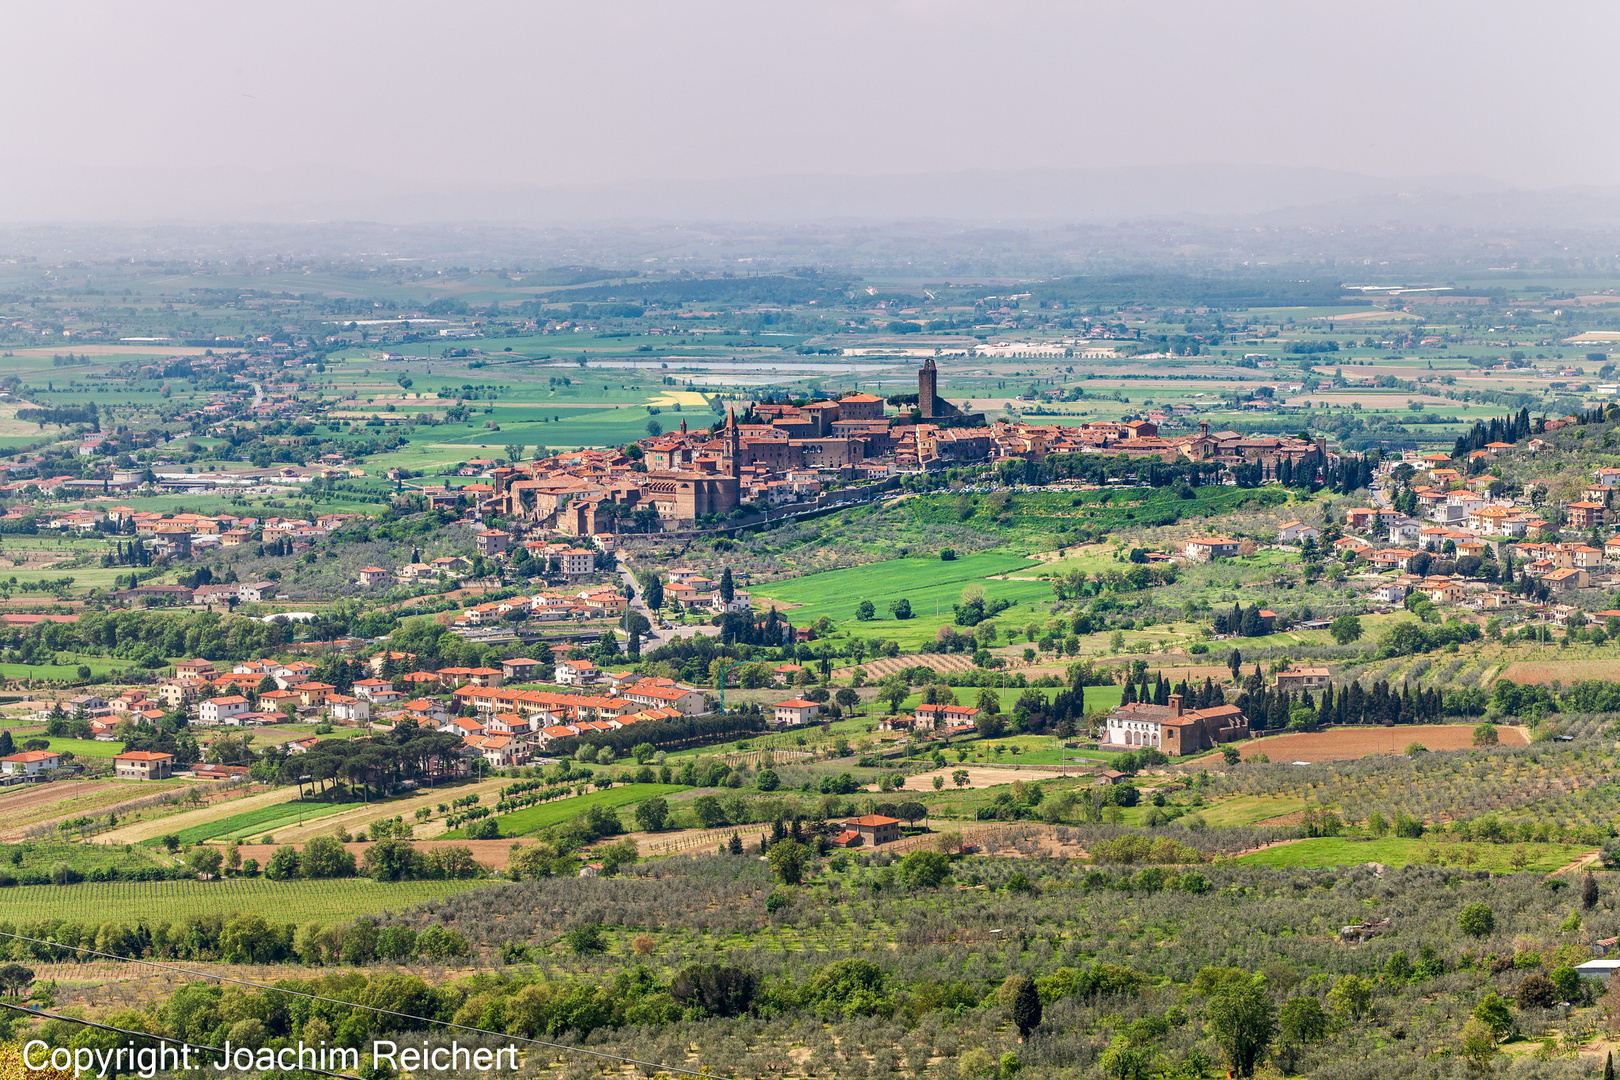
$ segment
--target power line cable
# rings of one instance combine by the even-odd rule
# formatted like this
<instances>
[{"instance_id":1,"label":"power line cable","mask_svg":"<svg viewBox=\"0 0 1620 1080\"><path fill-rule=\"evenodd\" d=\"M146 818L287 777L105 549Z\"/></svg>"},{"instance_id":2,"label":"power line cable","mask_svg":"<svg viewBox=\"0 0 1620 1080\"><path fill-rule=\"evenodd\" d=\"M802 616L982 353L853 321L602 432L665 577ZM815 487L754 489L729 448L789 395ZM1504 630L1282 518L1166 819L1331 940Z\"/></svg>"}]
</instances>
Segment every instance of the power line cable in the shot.
<instances>
[{"instance_id":1,"label":"power line cable","mask_svg":"<svg viewBox=\"0 0 1620 1080\"><path fill-rule=\"evenodd\" d=\"M13 933L0 932L0 937L42 945L52 948L67 949L90 956L143 965L200 979L226 983L323 1002L466 1032L525 1043L533 1046L585 1055L649 1069L712 1080L715 1073L635 1059L622 1055L538 1039L505 1034L471 1026L284 988L218 974L206 973L149 960L106 953L87 948L37 939Z\"/></svg>"}]
</instances>

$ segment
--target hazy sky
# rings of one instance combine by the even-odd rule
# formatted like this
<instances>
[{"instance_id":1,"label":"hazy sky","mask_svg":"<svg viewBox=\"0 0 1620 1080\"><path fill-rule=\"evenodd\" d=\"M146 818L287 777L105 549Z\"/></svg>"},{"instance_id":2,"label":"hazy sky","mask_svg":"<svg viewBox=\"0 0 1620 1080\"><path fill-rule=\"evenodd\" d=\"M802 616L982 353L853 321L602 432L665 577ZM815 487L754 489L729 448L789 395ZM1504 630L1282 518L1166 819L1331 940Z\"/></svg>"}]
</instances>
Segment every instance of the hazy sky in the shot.
<instances>
[{"instance_id":1,"label":"hazy sky","mask_svg":"<svg viewBox=\"0 0 1620 1080\"><path fill-rule=\"evenodd\" d=\"M76 170L277 169L357 171L449 184L466 177L534 185L815 173L895 174L967 168L1223 162L1325 167L1388 176L1471 172L1529 186L1614 183L1620 172L1620 97L1607 47L1620 30L1620 5L1501 2L1068 2L670 0L593 3L359 2L156 3L12 3L6 19L11 47L0 70L8 131L0 146L0 175L62 178Z\"/></svg>"}]
</instances>

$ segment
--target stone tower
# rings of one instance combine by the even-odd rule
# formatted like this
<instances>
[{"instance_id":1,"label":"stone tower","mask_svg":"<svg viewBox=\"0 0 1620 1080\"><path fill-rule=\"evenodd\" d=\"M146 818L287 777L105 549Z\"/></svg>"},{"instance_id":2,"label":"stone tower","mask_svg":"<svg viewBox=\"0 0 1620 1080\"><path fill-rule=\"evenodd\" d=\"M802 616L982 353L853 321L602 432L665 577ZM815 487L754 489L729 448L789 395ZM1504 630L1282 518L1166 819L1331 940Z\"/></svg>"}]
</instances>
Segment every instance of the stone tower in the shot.
<instances>
[{"instance_id":1,"label":"stone tower","mask_svg":"<svg viewBox=\"0 0 1620 1080\"><path fill-rule=\"evenodd\" d=\"M918 403L921 417L925 420L932 419L938 414L936 388L937 384L937 368L933 357L925 358L925 363L918 373Z\"/></svg>"},{"instance_id":2,"label":"stone tower","mask_svg":"<svg viewBox=\"0 0 1620 1080\"><path fill-rule=\"evenodd\" d=\"M736 420L734 408L729 408L728 413L728 454L730 461L730 475L734 478L740 477L740 430Z\"/></svg>"}]
</instances>

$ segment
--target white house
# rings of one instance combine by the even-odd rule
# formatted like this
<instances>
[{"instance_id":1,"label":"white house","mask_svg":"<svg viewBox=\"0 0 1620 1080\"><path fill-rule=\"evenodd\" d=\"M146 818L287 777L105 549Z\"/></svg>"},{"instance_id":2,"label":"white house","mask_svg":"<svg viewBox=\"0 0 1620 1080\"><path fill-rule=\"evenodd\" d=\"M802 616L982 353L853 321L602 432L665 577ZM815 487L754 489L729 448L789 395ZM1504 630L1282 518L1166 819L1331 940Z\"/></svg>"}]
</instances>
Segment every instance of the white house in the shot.
<instances>
[{"instance_id":1,"label":"white house","mask_svg":"<svg viewBox=\"0 0 1620 1080\"><path fill-rule=\"evenodd\" d=\"M240 726L240 717L250 711L250 705L246 698L238 695L233 695L203 701L199 706L199 723L206 725L221 725Z\"/></svg>"},{"instance_id":2,"label":"white house","mask_svg":"<svg viewBox=\"0 0 1620 1080\"><path fill-rule=\"evenodd\" d=\"M361 680L356 680L353 684L354 695L375 701L378 695L387 695L393 693L394 689L391 681L379 678L372 678Z\"/></svg>"},{"instance_id":3,"label":"white house","mask_svg":"<svg viewBox=\"0 0 1620 1080\"><path fill-rule=\"evenodd\" d=\"M1388 540L1392 543L1403 543L1418 539L1425 530L1421 522L1408 518L1404 518L1388 524Z\"/></svg>"},{"instance_id":4,"label":"white house","mask_svg":"<svg viewBox=\"0 0 1620 1080\"><path fill-rule=\"evenodd\" d=\"M60 764L60 755L50 751L24 751L0 759L0 774L7 776L32 776L58 768Z\"/></svg>"},{"instance_id":5,"label":"white house","mask_svg":"<svg viewBox=\"0 0 1620 1080\"><path fill-rule=\"evenodd\" d=\"M243 583L239 585L237 592L239 600L245 603L255 603L270 599L274 596L277 586L275 582L267 580Z\"/></svg>"},{"instance_id":6,"label":"white house","mask_svg":"<svg viewBox=\"0 0 1620 1080\"><path fill-rule=\"evenodd\" d=\"M1320 530L1301 521L1295 521L1287 522L1278 528L1278 543L1294 543L1301 542L1306 539L1319 540L1321 535Z\"/></svg>"},{"instance_id":7,"label":"white house","mask_svg":"<svg viewBox=\"0 0 1620 1080\"><path fill-rule=\"evenodd\" d=\"M364 698L342 695L332 695L327 698L329 716L336 721L355 723L364 723L369 721L370 702Z\"/></svg>"},{"instance_id":8,"label":"white house","mask_svg":"<svg viewBox=\"0 0 1620 1080\"><path fill-rule=\"evenodd\" d=\"M596 682L598 671L594 664L586 660L564 660L555 667L554 680L558 685L584 685Z\"/></svg>"},{"instance_id":9,"label":"white house","mask_svg":"<svg viewBox=\"0 0 1620 1080\"><path fill-rule=\"evenodd\" d=\"M1397 583L1386 583L1373 592L1374 599L1388 604L1400 604L1404 602L1408 590L1406 585Z\"/></svg>"},{"instance_id":10,"label":"white house","mask_svg":"<svg viewBox=\"0 0 1620 1080\"><path fill-rule=\"evenodd\" d=\"M793 726L801 725L811 721L821 711L821 704L804 699L790 699L774 705L776 722Z\"/></svg>"}]
</instances>

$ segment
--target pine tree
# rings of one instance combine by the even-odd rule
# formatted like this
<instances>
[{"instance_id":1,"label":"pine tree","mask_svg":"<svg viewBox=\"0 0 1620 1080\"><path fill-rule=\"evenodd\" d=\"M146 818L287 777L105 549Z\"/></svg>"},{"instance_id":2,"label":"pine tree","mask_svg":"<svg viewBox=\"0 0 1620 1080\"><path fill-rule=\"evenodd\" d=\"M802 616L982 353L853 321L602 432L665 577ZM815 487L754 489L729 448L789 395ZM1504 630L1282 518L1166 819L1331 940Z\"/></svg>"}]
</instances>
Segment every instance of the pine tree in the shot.
<instances>
[{"instance_id":1,"label":"pine tree","mask_svg":"<svg viewBox=\"0 0 1620 1080\"><path fill-rule=\"evenodd\" d=\"M1584 876L1582 887L1582 903L1584 908L1589 909L1593 908L1599 899L1598 888L1593 874L1589 871ZM1612 1075L1612 1063L1610 1068L1606 1071L1606 1075ZM0 742L0 749L5 745Z\"/></svg>"}]
</instances>

